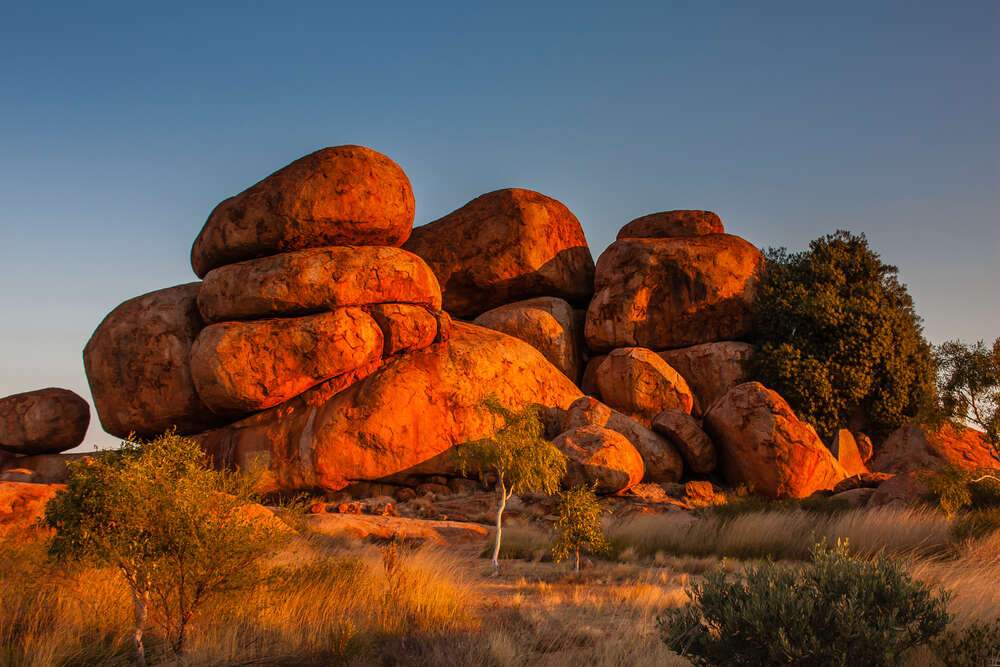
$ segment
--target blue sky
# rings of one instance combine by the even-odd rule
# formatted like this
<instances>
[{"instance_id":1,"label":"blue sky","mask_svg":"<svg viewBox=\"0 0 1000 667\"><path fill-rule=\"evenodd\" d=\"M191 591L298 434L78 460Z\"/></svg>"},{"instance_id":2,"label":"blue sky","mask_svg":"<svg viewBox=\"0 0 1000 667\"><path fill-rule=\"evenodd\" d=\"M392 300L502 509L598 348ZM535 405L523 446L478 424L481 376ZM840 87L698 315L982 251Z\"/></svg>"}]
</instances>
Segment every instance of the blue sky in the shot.
<instances>
[{"instance_id":1,"label":"blue sky","mask_svg":"<svg viewBox=\"0 0 1000 667\"><path fill-rule=\"evenodd\" d=\"M626 221L651 211L704 207L719 212L728 230L758 245L802 249L811 239L839 228L865 233L911 290L931 341L1000 337L1000 15L995 2L671 3L356 3L304 2L293 3L49 3L3 3L0 15L0 396L50 385L72 388L89 398L80 354L103 315L128 297L195 279L188 262L190 246L213 205L303 154L328 145L360 143L384 152L404 167L415 189L418 225L441 216L486 191L511 186L535 189L561 200L580 218L596 259ZM95 415L85 448L115 442L99 429Z\"/></svg>"}]
</instances>

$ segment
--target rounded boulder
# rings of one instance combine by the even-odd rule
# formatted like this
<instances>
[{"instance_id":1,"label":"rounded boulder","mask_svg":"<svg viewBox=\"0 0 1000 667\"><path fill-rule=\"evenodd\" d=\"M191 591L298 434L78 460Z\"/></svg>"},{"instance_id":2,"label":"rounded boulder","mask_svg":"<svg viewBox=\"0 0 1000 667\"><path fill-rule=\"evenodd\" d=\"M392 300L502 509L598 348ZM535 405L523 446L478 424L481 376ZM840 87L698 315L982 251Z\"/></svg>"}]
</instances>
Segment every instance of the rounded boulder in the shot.
<instances>
[{"instance_id":1,"label":"rounded boulder","mask_svg":"<svg viewBox=\"0 0 1000 667\"><path fill-rule=\"evenodd\" d=\"M596 370L596 383L601 399L610 406L624 413L649 428L654 417L665 410L677 409L690 414L694 406L694 397L684 378L652 350L639 347L613 349Z\"/></svg>"},{"instance_id":2,"label":"rounded boulder","mask_svg":"<svg viewBox=\"0 0 1000 667\"><path fill-rule=\"evenodd\" d=\"M711 234L721 234L725 232L724 227L718 215L712 211L700 210L673 210L650 214L637 218L628 223L618 232L617 239L632 238L667 238L701 236Z\"/></svg>"},{"instance_id":3,"label":"rounded boulder","mask_svg":"<svg viewBox=\"0 0 1000 667\"><path fill-rule=\"evenodd\" d=\"M67 450L82 444L90 421L90 407L84 399L70 390L59 388L47 388L13 395L0 399L0 450L23 455L52 454Z\"/></svg>"},{"instance_id":4,"label":"rounded boulder","mask_svg":"<svg viewBox=\"0 0 1000 667\"><path fill-rule=\"evenodd\" d=\"M640 483L645 473L643 461L639 453L625 437L616 431L595 425L586 425L562 433L553 440L553 444L568 457L567 471L563 481L564 486L595 485L596 493L609 494L621 493Z\"/></svg>"}]
</instances>

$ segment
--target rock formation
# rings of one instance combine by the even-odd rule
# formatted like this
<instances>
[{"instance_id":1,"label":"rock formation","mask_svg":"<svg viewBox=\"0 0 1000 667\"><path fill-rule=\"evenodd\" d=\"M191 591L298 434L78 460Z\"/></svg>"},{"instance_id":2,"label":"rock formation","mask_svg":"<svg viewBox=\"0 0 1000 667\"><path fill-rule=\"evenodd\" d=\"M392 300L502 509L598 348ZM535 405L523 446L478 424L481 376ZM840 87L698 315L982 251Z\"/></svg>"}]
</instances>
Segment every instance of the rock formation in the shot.
<instances>
[{"instance_id":1,"label":"rock formation","mask_svg":"<svg viewBox=\"0 0 1000 667\"><path fill-rule=\"evenodd\" d=\"M706 411L719 398L732 388L748 380L749 362L753 352L753 346L747 343L731 341L724 341L703 344L677 349L660 351L659 355L686 380L702 410Z\"/></svg>"},{"instance_id":2,"label":"rock formation","mask_svg":"<svg viewBox=\"0 0 1000 667\"><path fill-rule=\"evenodd\" d=\"M691 415L679 410L666 410L655 417L652 424L654 430L668 438L681 454L687 469L698 474L708 474L715 470L717 463L717 457L714 444Z\"/></svg>"},{"instance_id":3,"label":"rock formation","mask_svg":"<svg viewBox=\"0 0 1000 667\"><path fill-rule=\"evenodd\" d=\"M849 476L859 475L869 472L865 464L857 443L852 433L846 429L839 429L835 435L831 444L830 451L844 469Z\"/></svg>"},{"instance_id":4,"label":"rock formation","mask_svg":"<svg viewBox=\"0 0 1000 667\"><path fill-rule=\"evenodd\" d=\"M718 215L714 212L702 210L675 210L650 214L635 219L628 223L618 232L617 239L636 238L668 238L701 236L711 234L721 234L725 232L722 222Z\"/></svg>"},{"instance_id":5,"label":"rock formation","mask_svg":"<svg viewBox=\"0 0 1000 667\"><path fill-rule=\"evenodd\" d=\"M690 414L694 405L694 398L684 378L660 357L650 350L640 347L619 348L610 353L597 368L595 379L599 395L604 402L634 419L649 428L654 417L665 410L677 409Z\"/></svg>"},{"instance_id":6,"label":"rock formation","mask_svg":"<svg viewBox=\"0 0 1000 667\"><path fill-rule=\"evenodd\" d=\"M617 432L597 425L586 425L564 432L552 441L569 459L564 485L572 486L596 483L596 491L600 493L620 493L639 483L645 474L643 461L639 453L624 436Z\"/></svg>"},{"instance_id":7,"label":"rock formation","mask_svg":"<svg viewBox=\"0 0 1000 667\"><path fill-rule=\"evenodd\" d=\"M74 392L59 388L47 388L13 395L0 399L0 450L20 455L49 454L58 453L80 445L85 437L90 420L90 409L86 401Z\"/></svg>"},{"instance_id":8,"label":"rock formation","mask_svg":"<svg viewBox=\"0 0 1000 667\"><path fill-rule=\"evenodd\" d=\"M938 468L947 463L969 470L981 468L1000 468L1000 462L994 457L993 452L983 433L970 428L957 427L947 424L936 430L928 426L913 423L902 426L892 433L869 462L868 467L873 471L899 473Z\"/></svg>"}]
</instances>

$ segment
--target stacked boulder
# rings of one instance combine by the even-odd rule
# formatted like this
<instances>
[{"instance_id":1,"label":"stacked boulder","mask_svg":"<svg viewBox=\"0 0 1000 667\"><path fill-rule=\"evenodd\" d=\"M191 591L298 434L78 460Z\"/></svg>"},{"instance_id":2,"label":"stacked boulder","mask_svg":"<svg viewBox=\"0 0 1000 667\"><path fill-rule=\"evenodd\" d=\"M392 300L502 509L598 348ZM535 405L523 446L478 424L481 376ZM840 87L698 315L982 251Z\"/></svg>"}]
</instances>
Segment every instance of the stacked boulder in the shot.
<instances>
[{"instance_id":1,"label":"stacked boulder","mask_svg":"<svg viewBox=\"0 0 1000 667\"><path fill-rule=\"evenodd\" d=\"M83 443L90 421L90 407L83 398L70 390L59 388L47 388L13 395L0 399L0 482L49 482L50 478L63 476L67 461L80 455L66 455L62 453Z\"/></svg>"}]
</instances>

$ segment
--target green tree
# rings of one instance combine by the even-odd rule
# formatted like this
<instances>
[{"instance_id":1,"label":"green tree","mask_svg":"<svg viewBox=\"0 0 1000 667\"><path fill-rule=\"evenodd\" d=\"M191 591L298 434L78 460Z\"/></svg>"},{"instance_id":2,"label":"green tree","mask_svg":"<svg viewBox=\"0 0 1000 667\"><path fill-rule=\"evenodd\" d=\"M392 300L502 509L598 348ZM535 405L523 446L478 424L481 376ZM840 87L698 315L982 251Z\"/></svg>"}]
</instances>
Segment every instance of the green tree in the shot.
<instances>
[{"instance_id":1,"label":"green tree","mask_svg":"<svg viewBox=\"0 0 1000 667\"><path fill-rule=\"evenodd\" d=\"M539 406L531 405L518 413L503 406L496 397L490 396L482 404L493 416L504 423L492 436L467 443L457 448L456 454L463 475L473 468L481 474L492 472L497 476L496 490L499 502L496 518L496 532L492 563L494 572L498 572L502 529L502 516L508 502L513 494L534 491L550 494L556 491L566 470L566 456L546 439Z\"/></svg>"},{"instance_id":2,"label":"green tree","mask_svg":"<svg viewBox=\"0 0 1000 667\"><path fill-rule=\"evenodd\" d=\"M988 348L982 340L972 346L958 341L949 341L935 348L935 355L938 366L938 389L944 414L947 418L982 429L993 448L995 457L1000 459L1000 337Z\"/></svg>"},{"instance_id":3,"label":"green tree","mask_svg":"<svg viewBox=\"0 0 1000 667\"><path fill-rule=\"evenodd\" d=\"M551 551L556 562L561 562L573 554L575 558L574 572L580 572L580 550L595 554L608 552L609 544L601 529L600 516L609 511L601 505L592 487L581 485L561 493L557 511L558 518L555 526L558 533L558 539Z\"/></svg>"},{"instance_id":4,"label":"green tree","mask_svg":"<svg viewBox=\"0 0 1000 667\"><path fill-rule=\"evenodd\" d=\"M811 242L808 251L790 254L783 249L767 251L767 265L756 302L754 316L756 350L751 373L754 377L786 398L798 415L813 424L824 438L831 438L836 429L847 426L882 437L907 421L932 412L935 404L935 372L931 349L923 337L921 321L904 286L897 280L897 269L882 262L878 254L871 249L865 236L839 231Z\"/></svg>"},{"instance_id":5,"label":"green tree","mask_svg":"<svg viewBox=\"0 0 1000 667\"><path fill-rule=\"evenodd\" d=\"M66 489L59 492L47 506L44 522L56 531L49 544L49 553L57 558L117 568L132 592L135 622L134 642L138 664L146 664L142 632L149 621L159 626L175 652L182 653L190 620L209 596L253 576L258 560L282 542L287 531L275 517L255 515L248 507L253 501L251 477L231 472L212 470L204 452L191 440L169 433L146 443L124 442L119 450L102 452L89 461L72 462Z\"/></svg>"}]
</instances>

